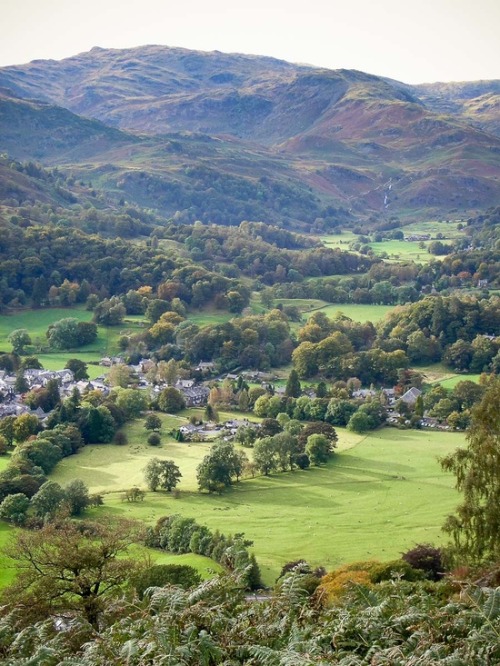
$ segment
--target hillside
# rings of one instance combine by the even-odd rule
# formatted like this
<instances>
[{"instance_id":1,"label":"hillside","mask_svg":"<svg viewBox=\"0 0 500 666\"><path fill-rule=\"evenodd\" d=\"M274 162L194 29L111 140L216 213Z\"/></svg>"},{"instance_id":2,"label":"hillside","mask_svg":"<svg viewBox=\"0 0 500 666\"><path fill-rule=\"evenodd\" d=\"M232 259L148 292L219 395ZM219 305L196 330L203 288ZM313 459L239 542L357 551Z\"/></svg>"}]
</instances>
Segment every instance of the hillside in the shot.
<instances>
[{"instance_id":1,"label":"hillside","mask_svg":"<svg viewBox=\"0 0 500 666\"><path fill-rule=\"evenodd\" d=\"M179 212L185 220L197 219L233 224L247 218L306 228L326 218L326 226L368 216L412 218L419 215L464 216L500 202L500 138L491 133L496 125L495 82L471 83L460 107L458 87L409 86L356 71L334 71L296 65L270 58L216 52L206 53L155 45L121 50L97 49L60 61L41 61L0 69L0 87L11 92L0 97L0 146L17 159L37 159L45 163L66 165L76 175L96 182L106 190L168 216Z\"/></svg>"},{"instance_id":2,"label":"hillside","mask_svg":"<svg viewBox=\"0 0 500 666\"><path fill-rule=\"evenodd\" d=\"M413 87L415 91L428 108L434 111L453 115L497 136L500 136L500 79L491 81L482 81L458 83L444 83L424 84Z\"/></svg>"}]
</instances>

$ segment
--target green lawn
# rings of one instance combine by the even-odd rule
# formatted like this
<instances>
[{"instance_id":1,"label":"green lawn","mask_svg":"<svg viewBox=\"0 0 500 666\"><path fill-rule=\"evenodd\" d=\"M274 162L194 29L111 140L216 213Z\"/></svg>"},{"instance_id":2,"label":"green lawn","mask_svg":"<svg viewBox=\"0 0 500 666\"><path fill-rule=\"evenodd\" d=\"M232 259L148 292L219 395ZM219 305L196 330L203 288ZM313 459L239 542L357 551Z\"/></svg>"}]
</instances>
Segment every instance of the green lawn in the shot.
<instances>
[{"instance_id":1,"label":"green lawn","mask_svg":"<svg viewBox=\"0 0 500 666\"><path fill-rule=\"evenodd\" d=\"M168 440L160 450L136 443L121 447L111 445L89 446L77 455L61 461L51 479L64 483L75 477L82 478L93 491L106 489L105 510L115 515L136 518L151 524L163 515L175 513L193 517L199 522L224 533L244 532L254 543L255 552L262 567L265 580L270 585L286 561L304 557L313 564L331 568L343 562L369 558L390 559L419 542L440 542L440 530L444 517L459 501L453 486L453 477L442 473L436 459L464 443L463 434L397 430L387 428L364 437L339 429L340 451L326 467L245 480L219 497L196 492L195 468L208 449L208 444L181 444ZM119 490L135 484L143 485L141 471L151 455L175 459L183 474L178 497L162 492L148 492L144 501L136 504L123 502Z\"/></svg>"},{"instance_id":2,"label":"green lawn","mask_svg":"<svg viewBox=\"0 0 500 666\"><path fill-rule=\"evenodd\" d=\"M458 221L449 221L425 220L405 226L401 228L405 236L413 234L431 234L431 240L423 242L424 248L420 247L420 241L385 240L381 242L368 244L376 255L387 255L388 261L405 261L410 260L420 263L428 262L433 258L438 258L428 253L428 245L435 238L437 233L441 233L445 243L455 238L460 237L462 232L457 229ZM325 246L347 250L350 242L358 240L358 236L349 231L342 234L325 235L320 239Z\"/></svg>"},{"instance_id":3,"label":"green lawn","mask_svg":"<svg viewBox=\"0 0 500 666\"><path fill-rule=\"evenodd\" d=\"M327 317L332 318L340 312L354 321L361 322L369 321L376 322L383 318L385 314L395 307L392 305L384 305L362 304L349 303L329 304L325 301L318 299L281 299L276 299L275 304L281 303L284 306L293 306L298 308L303 314L303 320L307 319L316 312L323 312Z\"/></svg>"}]
</instances>

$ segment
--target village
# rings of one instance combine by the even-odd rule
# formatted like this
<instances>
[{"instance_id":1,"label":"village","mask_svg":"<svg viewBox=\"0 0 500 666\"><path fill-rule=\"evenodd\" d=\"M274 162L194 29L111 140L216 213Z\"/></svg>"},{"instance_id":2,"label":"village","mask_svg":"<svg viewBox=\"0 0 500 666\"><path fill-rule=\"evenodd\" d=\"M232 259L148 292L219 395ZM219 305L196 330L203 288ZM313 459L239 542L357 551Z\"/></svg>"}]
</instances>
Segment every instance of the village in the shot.
<instances>
[{"instance_id":1,"label":"village","mask_svg":"<svg viewBox=\"0 0 500 666\"><path fill-rule=\"evenodd\" d=\"M16 383L20 377L0 369L0 419L9 416L17 417L23 414L31 414L38 418L42 426L49 415L40 407L33 409L24 401L27 392L35 392L46 387L48 382L55 380L59 388L59 394L62 399L67 398L77 390L81 397L91 391L98 391L107 396L112 389L107 374L112 367L121 366L128 369L131 380L127 387L149 392L151 399L157 398L164 389L170 386L166 381L151 381L148 372L154 364L150 359L141 359L136 365L126 365L122 357L102 357L99 363L104 372L94 379L76 380L71 369L49 370L37 368L28 368L23 371L24 390L16 390ZM226 380L235 385L239 381L260 387L262 391L282 398L286 397L286 389L276 375L255 370L238 373L217 374L215 363L201 362L180 378L176 378L172 385L182 396L186 408L205 408L209 401L210 389ZM398 411L405 404L410 412L423 392L414 386L398 396L393 388L376 389L372 387L353 390L350 397L360 405L377 397L381 398L386 410L386 426L409 427L411 421ZM236 417L223 423L193 419L178 428L182 441L202 441L219 436L233 440L239 428L259 428L258 423ZM417 427L451 431L450 426L424 413L418 422ZM314 386L304 387L303 394L313 400L317 397Z\"/></svg>"}]
</instances>

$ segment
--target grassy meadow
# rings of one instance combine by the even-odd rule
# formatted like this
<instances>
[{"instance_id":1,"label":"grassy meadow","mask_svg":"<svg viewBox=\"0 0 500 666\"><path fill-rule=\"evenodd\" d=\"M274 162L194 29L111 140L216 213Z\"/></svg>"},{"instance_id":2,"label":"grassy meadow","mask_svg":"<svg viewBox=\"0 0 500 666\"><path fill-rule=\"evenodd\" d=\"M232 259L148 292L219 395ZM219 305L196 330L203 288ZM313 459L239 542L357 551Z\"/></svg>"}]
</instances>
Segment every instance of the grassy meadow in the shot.
<instances>
[{"instance_id":1,"label":"grassy meadow","mask_svg":"<svg viewBox=\"0 0 500 666\"><path fill-rule=\"evenodd\" d=\"M81 321L91 321L93 314L82 306L75 306L63 308L49 308L19 311L13 314L0 316L0 351L11 352L11 346L7 339L9 334L14 330L22 328L26 329L31 337L35 350L43 348L46 342L46 331L50 325L64 318L75 318ZM77 358L88 363L97 363L103 355L115 355L119 353L118 341L120 336L140 332L144 326L144 318L140 316L129 316L120 326L108 327L99 326L97 339L93 343L72 351L58 351L42 352L34 351L44 368L51 370L62 369L69 358ZM103 369L96 366L89 366L88 370L91 380L103 373Z\"/></svg>"},{"instance_id":2,"label":"grassy meadow","mask_svg":"<svg viewBox=\"0 0 500 666\"><path fill-rule=\"evenodd\" d=\"M442 472L436 459L464 443L463 434L382 429L363 437L339 428L339 451L326 467L243 480L221 496L196 492L196 467L211 445L179 443L166 438L161 448L148 447L137 422L129 434L129 444L122 447L111 445L88 446L78 454L61 462L50 478L63 484L73 478L82 478L92 491L105 490L105 511L113 515L139 519L151 524L161 516L176 513L196 518L198 522L226 533L243 532L251 539L266 582L271 585L284 562L302 557L314 564L331 568L348 561L371 558L389 560L418 542L438 542L442 539L440 530L444 517L459 501L453 486L453 477ZM152 456L173 459L179 466L183 475L177 495L160 492L148 492L144 501L134 504L122 501L121 491L135 484L144 486L141 470Z\"/></svg>"},{"instance_id":3,"label":"grassy meadow","mask_svg":"<svg viewBox=\"0 0 500 666\"><path fill-rule=\"evenodd\" d=\"M427 220L410 224L400 228L406 236L417 234L431 234L431 239L427 241L422 241L423 247L420 246L420 241L388 240L367 243L376 255L385 257L390 261L414 261L418 263L425 263L436 257L428 253L428 245L436 238L436 234L442 234L444 243L460 236L462 232L457 229L458 221L447 221ZM350 243L358 240L358 235L348 232L322 236L320 239L326 247L338 248L347 250Z\"/></svg>"},{"instance_id":4,"label":"grassy meadow","mask_svg":"<svg viewBox=\"0 0 500 666\"><path fill-rule=\"evenodd\" d=\"M480 378L480 374L468 373L457 373L442 363L434 363L424 366L415 366L415 369L423 375L426 383L433 385L439 384L446 389L453 389L460 381L472 381L478 383Z\"/></svg>"}]
</instances>

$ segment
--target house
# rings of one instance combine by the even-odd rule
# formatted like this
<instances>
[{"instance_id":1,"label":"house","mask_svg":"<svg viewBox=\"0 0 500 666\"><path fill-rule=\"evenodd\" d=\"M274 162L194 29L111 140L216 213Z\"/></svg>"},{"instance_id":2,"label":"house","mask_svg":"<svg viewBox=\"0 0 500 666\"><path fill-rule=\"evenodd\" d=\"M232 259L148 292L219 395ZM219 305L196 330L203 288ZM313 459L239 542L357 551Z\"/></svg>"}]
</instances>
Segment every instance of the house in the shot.
<instances>
[{"instance_id":1,"label":"house","mask_svg":"<svg viewBox=\"0 0 500 666\"><path fill-rule=\"evenodd\" d=\"M175 384L175 388L181 391L184 389L188 389L193 387L195 384L195 380L191 379L179 379Z\"/></svg>"},{"instance_id":2,"label":"house","mask_svg":"<svg viewBox=\"0 0 500 666\"><path fill-rule=\"evenodd\" d=\"M216 370L215 364L212 362L200 362L195 369L195 371L208 373L213 372Z\"/></svg>"},{"instance_id":3,"label":"house","mask_svg":"<svg viewBox=\"0 0 500 666\"><path fill-rule=\"evenodd\" d=\"M412 387L402 395L400 399L408 405L413 406L416 402L418 398L422 393L418 388Z\"/></svg>"},{"instance_id":4,"label":"house","mask_svg":"<svg viewBox=\"0 0 500 666\"><path fill-rule=\"evenodd\" d=\"M208 402L209 391L208 387L202 385L200 386L193 386L189 388L184 388L180 390L185 400L187 407L204 406Z\"/></svg>"}]
</instances>

